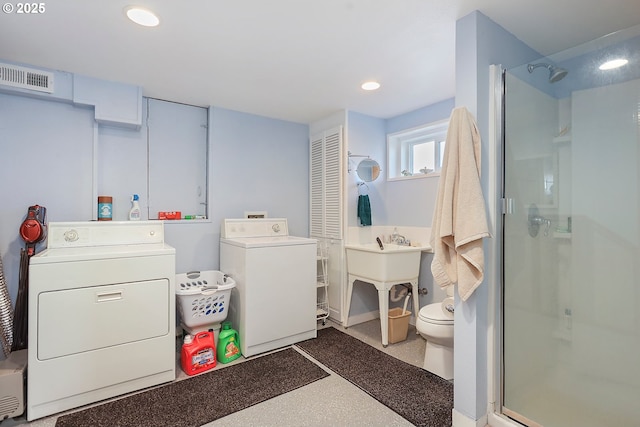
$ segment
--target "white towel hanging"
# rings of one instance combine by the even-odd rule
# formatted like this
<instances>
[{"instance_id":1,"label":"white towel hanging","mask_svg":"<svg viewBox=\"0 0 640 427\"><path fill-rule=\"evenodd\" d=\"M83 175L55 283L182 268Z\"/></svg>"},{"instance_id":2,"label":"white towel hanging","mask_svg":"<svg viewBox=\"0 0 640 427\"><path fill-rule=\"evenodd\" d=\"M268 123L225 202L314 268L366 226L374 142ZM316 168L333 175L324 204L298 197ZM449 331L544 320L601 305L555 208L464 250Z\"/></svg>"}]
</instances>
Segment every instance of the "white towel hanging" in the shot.
<instances>
[{"instance_id":1,"label":"white towel hanging","mask_svg":"<svg viewBox=\"0 0 640 427\"><path fill-rule=\"evenodd\" d=\"M453 109L447 134L445 150L433 219L430 241L434 254L431 269L435 282L441 287L457 284L460 297L465 302L484 279L484 267L483 238L490 237L487 224L484 199L480 182L481 160L481 144L480 135L475 120L465 107Z\"/></svg>"}]
</instances>

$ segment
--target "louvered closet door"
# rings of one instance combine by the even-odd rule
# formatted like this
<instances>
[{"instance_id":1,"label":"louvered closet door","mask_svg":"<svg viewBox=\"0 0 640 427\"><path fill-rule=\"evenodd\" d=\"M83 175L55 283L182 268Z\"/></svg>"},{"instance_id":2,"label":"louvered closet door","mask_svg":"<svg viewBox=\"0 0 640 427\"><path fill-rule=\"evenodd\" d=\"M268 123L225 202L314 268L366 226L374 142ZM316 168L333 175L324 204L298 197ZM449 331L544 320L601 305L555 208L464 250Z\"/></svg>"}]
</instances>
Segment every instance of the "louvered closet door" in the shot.
<instances>
[{"instance_id":1,"label":"louvered closet door","mask_svg":"<svg viewBox=\"0 0 640 427\"><path fill-rule=\"evenodd\" d=\"M341 128L337 128L330 132L325 132L325 145L324 168L325 186L324 190L325 220L325 236L338 239L342 239L342 217L341 176L342 166L341 143Z\"/></svg>"},{"instance_id":2,"label":"louvered closet door","mask_svg":"<svg viewBox=\"0 0 640 427\"><path fill-rule=\"evenodd\" d=\"M342 127L337 127L312 136L311 141L311 205L310 209L311 215L311 228L310 233L312 237L326 237L338 239L342 239L342 178L341 174L342 168Z\"/></svg>"},{"instance_id":3,"label":"louvered closet door","mask_svg":"<svg viewBox=\"0 0 640 427\"><path fill-rule=\"evenodd\" d=\"M310 226L311 228L310 233L311 237L323 237L323 207L324 203L323 198L324 188L323 179L323 167L324 163L323 158L323 133L311 138L311 163L310 167L311 171L310 208Z\"/></svg>"}]
</instances>

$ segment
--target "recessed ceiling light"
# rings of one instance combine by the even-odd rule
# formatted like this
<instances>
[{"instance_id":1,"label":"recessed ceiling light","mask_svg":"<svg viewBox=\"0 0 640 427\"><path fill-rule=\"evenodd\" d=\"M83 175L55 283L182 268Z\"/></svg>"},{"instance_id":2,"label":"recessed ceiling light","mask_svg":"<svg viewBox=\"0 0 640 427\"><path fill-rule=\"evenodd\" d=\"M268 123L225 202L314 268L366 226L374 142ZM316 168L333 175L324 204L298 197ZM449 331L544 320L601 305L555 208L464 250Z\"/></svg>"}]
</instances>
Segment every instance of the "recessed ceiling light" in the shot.
<instances>
[{"instance_id":1,"label":"recessed ceiling light","mask_svg":"<svg viewBox=\"0 0 640 427\"><path fill-rule=\"evenodd\" d=\"M125 10L127 17L134 22L140 25L148 27L154 27L159 25L159 18L152 12L150 10L135 6L128 6Z\"/></svg>"},{"instance_id":2,"label":"recessed ceiling light","mask_svg":"<svg viewBox=\"0 0 640 427\"><path fill-rule=\"evenodd\" d=\"M370 81L363 83L361 86L362 89L365 90L369 91L376 90L379 88L380 88L380 83L379 83L375 81Z\"/></svg>"},{"instance_id":3,"label":"recessed ceiling light","mask_svg":"<svg viewBox=\"0 0 640 427\"><path fill-rule=\"evenodd\" d=\"M609 70L617 68L625 65L629 62L628 61L627 59L619 58L618 59L610 60L600 65L599 68L601 70Z\"/></svg>"}]
</instances>

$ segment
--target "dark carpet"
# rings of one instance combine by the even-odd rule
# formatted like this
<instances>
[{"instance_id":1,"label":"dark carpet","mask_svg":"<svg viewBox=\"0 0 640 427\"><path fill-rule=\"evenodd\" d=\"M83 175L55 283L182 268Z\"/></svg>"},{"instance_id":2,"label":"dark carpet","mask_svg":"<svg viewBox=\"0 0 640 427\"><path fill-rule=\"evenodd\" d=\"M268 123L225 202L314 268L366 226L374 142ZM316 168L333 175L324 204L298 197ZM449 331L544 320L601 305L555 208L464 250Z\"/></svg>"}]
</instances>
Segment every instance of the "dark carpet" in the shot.
<instances>
[{"instance_id":1,"label":"dark carpet","mask_svg":"<svg viewBox=\"0 0 640 427\"><path fill-rule=\"evenodd\" d=\"M394 411L417 426L440 427L450 427L452 423L453 395L453 384L427 371L397 359L373 347L334 328L319 329L317 338L304 341L295 345L296 346Z\"/></svg>"},{"instance_id":2,"label":"dark carpet","mask_svg":"<svg viewBox=\"0 0 640 427\"><path fill-rule=\"evenodd\" d=\"M291 347L281 351L248 360L242 363L220 368L183 380L77 412L59 417L55 427L78 427L82 426L103 427L168 427L196 427L296 389L330 375Z\"/></svg>"}]
</instances>

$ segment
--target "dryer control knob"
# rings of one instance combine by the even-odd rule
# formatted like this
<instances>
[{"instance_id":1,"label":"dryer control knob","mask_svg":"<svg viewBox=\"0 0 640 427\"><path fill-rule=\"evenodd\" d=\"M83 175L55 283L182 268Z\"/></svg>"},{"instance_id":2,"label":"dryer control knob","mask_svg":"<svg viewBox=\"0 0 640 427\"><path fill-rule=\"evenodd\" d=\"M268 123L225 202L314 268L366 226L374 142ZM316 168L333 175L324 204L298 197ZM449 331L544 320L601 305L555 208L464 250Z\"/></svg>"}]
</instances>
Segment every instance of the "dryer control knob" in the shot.
<instances>
[{"instance_id":1,"label":"dryer control knob","mask_svg":"<svg viewBox=\"0 0 640 427\"><path fill-rule=\"evenodd\" d=\"M279 233L280 232L280 228L279 224L273 224L272 229L275 233Z\"/></svg>"},{"instance_id":2,"label":"dryer control knob","mask_svg":"<svg viewBox=\"0 0 640 427\"><path fill-rule=\"evenodd\" d=\"M73 229L66 231L63 236L64 236L65 241L69 242L73 242L78 240L79 237L77 231Z\"/></svg>"}]
</instances>

